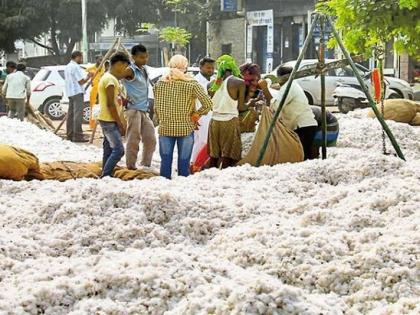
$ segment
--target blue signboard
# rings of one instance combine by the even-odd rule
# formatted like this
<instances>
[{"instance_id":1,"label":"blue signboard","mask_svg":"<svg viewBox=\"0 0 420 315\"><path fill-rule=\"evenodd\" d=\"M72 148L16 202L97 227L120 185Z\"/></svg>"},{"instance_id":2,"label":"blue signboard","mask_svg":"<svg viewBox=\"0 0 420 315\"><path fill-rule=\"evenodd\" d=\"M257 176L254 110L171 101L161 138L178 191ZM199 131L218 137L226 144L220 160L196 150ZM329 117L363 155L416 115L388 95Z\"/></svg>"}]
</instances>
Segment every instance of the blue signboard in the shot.
<instances>
[{"instance_id":1,"label":"blue signboard","mask_svg":"<svg viewBox=\"0 0 420 315\"><path fill-rule=\"evenodd\" d=\"M221 0L221 11L228 12L237 12L237 0Z\"/></svg>"}]
</instances>

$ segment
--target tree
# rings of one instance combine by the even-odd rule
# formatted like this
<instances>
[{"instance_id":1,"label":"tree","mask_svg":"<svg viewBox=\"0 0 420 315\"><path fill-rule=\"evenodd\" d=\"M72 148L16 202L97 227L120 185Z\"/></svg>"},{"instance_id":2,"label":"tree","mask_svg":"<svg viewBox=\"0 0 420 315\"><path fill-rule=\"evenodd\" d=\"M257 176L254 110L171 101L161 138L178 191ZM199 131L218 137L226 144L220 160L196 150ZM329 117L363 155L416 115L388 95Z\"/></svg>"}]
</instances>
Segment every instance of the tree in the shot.
<instances>
[{"instance_id":1,"label":"tree","mask_svg":"<svg viewBox=\"0 0 420 315\"><path fill-rule=\"evenodd\" d=\"M186 47L190 40L192 35L186 30L182 28L176 27L164 27L160 32L160 38L166 42L170 44L172 43L176 46L177 50L179 50Z\"/></svg>"},{"instance_id":2,"label":"tree","mask_svg":"<svg viewBox=\"0 0 420 315\"><path fill-rule=\"evenodd\" d=\"M365 53L370 55L373 46L378 45L384 46L386 43L395 39L394 46L397 51L402 52L406 52L412 55L420 56L420 12L420 0L323 0L318 5L318 9L335 17L335 25L343 34L343 38L347 48L352 52L357 53Z\"/></svg>"},{"instance_id":3,"label":"tree","mask_svg":"<svg viewBox=\"0 0 420 315\"><path fill-rule=\"evenodd\" d=\"M0 26L3 32L3 36L0 36L0 45L10 50L13 46L14 41L18 39L28 40L40 46L49 50L51 54L58 55L64 54L69 55L73 50L76 43L80 41L82 36L81 23L81 0L68 0L64 1L56 0L7 0L3 1L1 25ZM106 12L106 8L101 5L102 0L87 0L88 18L88 29L91 34L102 29L105 25L107 21ZM40 41L40 36L48 33L49 43L45 44Z\"/></svg>"}]
</instances>

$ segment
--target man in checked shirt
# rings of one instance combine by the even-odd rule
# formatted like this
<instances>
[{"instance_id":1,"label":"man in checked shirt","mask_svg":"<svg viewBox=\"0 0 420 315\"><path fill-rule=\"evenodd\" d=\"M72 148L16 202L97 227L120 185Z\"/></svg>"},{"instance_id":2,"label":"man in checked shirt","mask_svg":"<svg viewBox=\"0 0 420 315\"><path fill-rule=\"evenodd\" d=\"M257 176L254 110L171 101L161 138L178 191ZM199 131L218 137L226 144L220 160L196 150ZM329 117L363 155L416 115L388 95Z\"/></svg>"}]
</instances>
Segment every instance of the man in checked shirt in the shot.
<instances>
[{"instance_id":1,"label":"man in checked shirt","mask_svg":"<svg viewBox=\"0 0 420 315\"><path fill-rule=\"evenodd\" d=\"M170 73L162 78L154 87L155 105L155 113L158 119L159 125L159 145L161 160L161 164L160 175L169 179L172 177L172 166L174 146L177 144L178 152L178 176L190 176L190 163L194 140L194 130L199 127L198 122L201 116L206 114L212 109L212 102L206 91L193 77L186 74L188 66L188 59L180 55L175 55L169 62ZM196 102L197 98L203 105L196 111Z\"/></svg>"}]
</instances>

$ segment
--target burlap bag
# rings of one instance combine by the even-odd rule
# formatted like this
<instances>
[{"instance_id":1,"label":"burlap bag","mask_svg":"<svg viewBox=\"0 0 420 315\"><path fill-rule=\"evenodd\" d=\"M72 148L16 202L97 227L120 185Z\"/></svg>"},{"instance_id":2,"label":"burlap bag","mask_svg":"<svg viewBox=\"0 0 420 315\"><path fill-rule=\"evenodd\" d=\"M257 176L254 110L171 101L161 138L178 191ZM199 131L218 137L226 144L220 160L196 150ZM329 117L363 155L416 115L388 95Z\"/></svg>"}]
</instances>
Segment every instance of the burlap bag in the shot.
<instances>
[{"instance_id":1,"label":"burlap bag","mask_svg":"<svg viewBox=\"0 0 420 315\"><path fill-rule=\"evenodd\" d=\"M278 120L269 141L268 146L261 164L270 166L282 163L293 162L300 162L304 160L304 152L299 138L297 134L288 128L279 120ZM262 113L259 126L252 144L251 148L246 156L237 165L250 164L255 166L266 135L273 117L273 115L267 107L264 107Z\"/></svg>"},{"instance_id":2,"label":"burlap bag","mask_svg":"<svg viewBox=\"0 0 420 315\"><path fill-rule=\"evenodd\" d=\"M42 175L39 171L39 163L37 157L33 154L25 150L6 145L0 144L0 179L6 179L17 180L17 181L25 179L42 179Z\"/></svg>"},{"instance_id":3,"label":"burlap bag","mask_svg":"<svg viewBox=\"0 0 420 315\"><path fill-rule=\"evenodd\" d=\"M416 102L404 99L388 99L390 100L385 100L384 105L384 118L387 120L392 120L398 122L405 123L409 123L415 118L417 111L420 111L418 108L420 106ZM374 110L370 110L368 114L369 117L374 118L376 117L373 111ZM381 113L381 105L379 104L376 106Z\"/></svg>"},{"instance_id":4,"label":"burlap bag","mask_svg":"<svg viewBox=\"0 0 420 315\"><path fill-rule=\"evenodd\" d=\"M69 162L64 161L60 162L46 163L41 164L41 172L45 180L54 180L63 181L81 178L100 178L102 170L101 162L93 163L89 163ZM146 179L159 175L153 172L142 170L129 170L125 168L116 167L114 174L114 177L125 181L137 179Z\"/></svg>"},{"instance_id":5,"label":"burlap bag","mask_svg":"<svg viewBox=\"0 0 420 315\"><path fill-rule=\"evenodd\" d=\"M63 181L80 178L99 178L101 174L101 163L83 163L75 162L59 161L61 162L45 163L41 164L40 168L44 179L49 180L54 180Z\"/></svg>"},{"instance_id":6,"label":"burlap bag","mask_svg":"<svg viewBox=\"0 0 420 315\"><path fill-rule=\"evenodd\" d=\"M420 126L420 112L418 112L414 118L410 123L410 125L416 126Z\"/></svg>"}]
</instances>

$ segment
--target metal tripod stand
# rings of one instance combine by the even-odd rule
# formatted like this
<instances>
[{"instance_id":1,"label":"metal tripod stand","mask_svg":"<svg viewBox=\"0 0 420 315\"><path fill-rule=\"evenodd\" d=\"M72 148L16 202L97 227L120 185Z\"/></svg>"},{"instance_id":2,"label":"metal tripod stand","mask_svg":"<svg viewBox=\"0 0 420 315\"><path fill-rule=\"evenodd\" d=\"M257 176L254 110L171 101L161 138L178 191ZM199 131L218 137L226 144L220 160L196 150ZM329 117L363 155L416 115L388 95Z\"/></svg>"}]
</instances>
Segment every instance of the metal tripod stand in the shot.
<instances>
[{"instance_id":1,"label":"metal tripod stand","mask_svg":"<svg viewBox=\"0 0 420 315\"><path fill-rule=\"evenodd\" d=\"M370 106L374 112L381 125L383 130L390 140L399 158L406 160L396 140L381 114L377 108L375 102L358 71L354 62L345 47L341 38L335 28L330 17L324 14L319 13L315 13L313 21L309 32L306 38L301 52L291 74L288 79L285 92L282 96L279 106L274 115L260 151L257 161L256 166L260 166L268 146L270 138L277 120L278 120L290 90L293 80L300 77L316 74L319 74L321 83L321 98L322 120L322 158L327 159L327 127L326 116L325 93L325 72L332 68L336 68L340 64L349 64L369 102ZM320 29L320 35L319 60L317 64L312 70L305 74L298 70L313 37L314 31L319 22ZM345 57L345 62L335 62L335 65L325 64L325 51L326 47L325 38L325 30L326 23L330 24L334 36L341 50Z\"/></svg>"}]
</instances>

